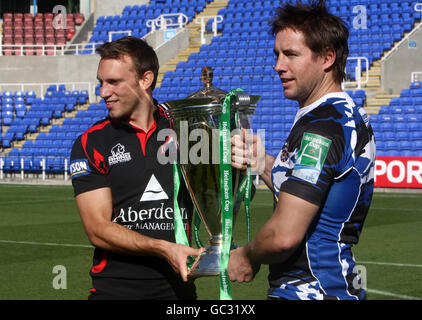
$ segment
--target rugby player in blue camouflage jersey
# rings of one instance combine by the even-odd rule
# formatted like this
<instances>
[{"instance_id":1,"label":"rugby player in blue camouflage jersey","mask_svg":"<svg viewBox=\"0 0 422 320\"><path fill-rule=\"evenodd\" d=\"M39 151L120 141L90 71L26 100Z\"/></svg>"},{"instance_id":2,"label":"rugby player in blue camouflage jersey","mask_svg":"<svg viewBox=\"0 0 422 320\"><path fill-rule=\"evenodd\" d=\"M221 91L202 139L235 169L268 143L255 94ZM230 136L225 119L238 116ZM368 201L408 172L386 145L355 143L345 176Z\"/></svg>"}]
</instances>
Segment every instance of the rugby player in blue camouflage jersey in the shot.
<instances>
[{"instance_id":1,"label":"rugby player in blue camouflage jersey","mask_svg":"<svg viewBox=\"0 0 422 320\"><path fill-rule=\"evenodd\" d=\"M269 282L268 299L366 299L351 249L358 241L372 199L374 178L375 144L373 132L364 109L357 107L349 96L341 88L348 51L348 31L343 21L327 11L323 0L309 5L299 4L286 4L278 10L272 22L272 30L275 37L274 51L276 56L275 71L279 74L286 98L298 101L300 109L297 113L290 133L282 149L276 158L265 153L259 136L244 133L232 138L233 154L242 155L232 159L238 168L245 168L245 164L254 156L251 164L273 192L275 201L273 214L248 244L231 252L229 264L229 275L232 281L251 281L262 264L269 264Z\"/></svg>"}]
</instances>

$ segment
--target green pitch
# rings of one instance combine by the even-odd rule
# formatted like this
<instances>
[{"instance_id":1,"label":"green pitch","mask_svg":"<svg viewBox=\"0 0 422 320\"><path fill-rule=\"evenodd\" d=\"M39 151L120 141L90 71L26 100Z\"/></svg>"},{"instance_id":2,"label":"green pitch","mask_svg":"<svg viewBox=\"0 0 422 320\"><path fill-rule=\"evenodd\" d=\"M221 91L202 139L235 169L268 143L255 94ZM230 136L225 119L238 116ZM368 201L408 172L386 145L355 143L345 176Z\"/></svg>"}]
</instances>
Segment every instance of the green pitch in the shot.
<instances>
[{"instance_id":1,"label":"green pitch","mask_svg":"<svg viewBox=\"0 0 422 320\"><path fill-rule=\"evenodd\" d=\"M82 227L76 208L71 187L34 186L0 185L0 300L88 299L90 284L89 272L93 250ZM420 283L422 276L422 250L421 246L422 214L422 196L413 194L398 194L376 193L358 245L354 249L357 263L366 274L369 299L403 299L422 298ZM263 266L253 282L246 284L232 283L233 299L265 299L267 287L267 266ZM255 234L258 228L272 214L272 194L265 190L258 190L252 203L251 234ZM219 299L218 277L196 279L199 300ZM236 222L234 233L235 240L240 245L246 243L246 231L244 214L242 209Z\"/></svg>"}]
</instances>

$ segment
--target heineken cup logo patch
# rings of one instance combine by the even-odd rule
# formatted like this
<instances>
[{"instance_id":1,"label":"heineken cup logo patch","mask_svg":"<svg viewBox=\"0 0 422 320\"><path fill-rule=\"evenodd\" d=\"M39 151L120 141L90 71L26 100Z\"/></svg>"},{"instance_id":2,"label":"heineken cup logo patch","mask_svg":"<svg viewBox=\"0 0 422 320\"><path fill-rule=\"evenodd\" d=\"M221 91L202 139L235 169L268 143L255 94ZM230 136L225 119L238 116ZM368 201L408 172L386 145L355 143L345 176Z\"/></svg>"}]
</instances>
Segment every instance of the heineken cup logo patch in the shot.
<instances>
[{"instance_id":1,"label":"heineken cup logo patch","mask_svg":"<svg viewBox=\"0 0 422 320\"><path fill-rule=\"evenodd\" d=\"M297 159L293 171L291 175L311 183L316 184L328 153L331 144L331 140L316 134L304 133L301 143L301 146L297 156Z\"/></svg>"}]
</instances>

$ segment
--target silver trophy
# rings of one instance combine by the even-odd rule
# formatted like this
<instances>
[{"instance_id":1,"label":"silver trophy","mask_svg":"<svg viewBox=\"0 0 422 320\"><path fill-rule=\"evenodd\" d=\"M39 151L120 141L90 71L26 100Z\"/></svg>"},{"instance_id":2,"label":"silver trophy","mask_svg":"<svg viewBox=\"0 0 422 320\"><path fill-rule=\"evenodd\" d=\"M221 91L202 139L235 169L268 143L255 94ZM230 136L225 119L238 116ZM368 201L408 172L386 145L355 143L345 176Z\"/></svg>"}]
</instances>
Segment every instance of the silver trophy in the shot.
<instances>
[{"instance_id":1,"label":"silver trophy","mask_svg":"<svg viewBox=\"0 0 422 320\"><path fill-rule=\"evenodd\" d=\"M200 78L204 83L204 88L190 95L185 99L165 102L168 108L168 114L174 124L174 128L179 138L178 144L180 152L184 143L190 149L198 142L194 141L183 141L182 137L188 138L193 130L197 132L202 132L201 151L208 151L208 155L201 154L202 161L187 161L183 161L183 155L179 155L181 172L194 205L199 216L209 236L208 244L205 251L195 262L191 267L189 277L192 278L218 275L220 271L220 257L222 246L222 219L220 173L220 153L219 144L214 142L218 139L220 118L223 103L228 92L219 89L212 86L213 70L208 67L204 67ZM231 130L244 128L250 130L250 119L255 110L259 96L248 95L245 91L236 91L230 105L231 119L230 124ZM238 196L239 186L246 172L232 168L233 214L233 226L238 211L244 197ZM182 129L187 129L188 135L180 134Z\"/></svg>"}]
</instances>

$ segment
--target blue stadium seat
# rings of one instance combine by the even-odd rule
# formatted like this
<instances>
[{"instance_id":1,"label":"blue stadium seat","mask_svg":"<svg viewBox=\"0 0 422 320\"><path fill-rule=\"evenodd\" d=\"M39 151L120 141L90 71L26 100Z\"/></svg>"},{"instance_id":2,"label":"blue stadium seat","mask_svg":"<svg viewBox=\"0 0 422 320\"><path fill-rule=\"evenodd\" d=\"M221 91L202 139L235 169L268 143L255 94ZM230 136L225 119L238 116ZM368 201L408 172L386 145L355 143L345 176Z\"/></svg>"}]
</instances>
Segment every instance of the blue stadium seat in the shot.
<instances>
[{"instance_id":1,"label":"blue stadium seat","mask_svg":"<svg viewBox=\"0 0 422 320\"><path fill-rule=\"evenodd\" d=\"M394 132L392 131L385 131L387 132L383 132L383 140L386 141L394 141L396 138L396 136Z\"/></svg>"},{"instance_id":2,"label":"blue stadium seat","mask_svg":"<svg viewBox=\"0 0 422 320\"><path fill-rule=\"evenodd\" d=\"M412 146L413 144L412 148L415 150L420 151L422 150L422 139L414 141L413 140Z\"/></svg>"},{"instance_id":3,"label":"blue stadium seat","mask_svg":"<svg viewBox=\"0 0 422 320\"><path fill-rule=\"evenodd\" d=\"M413 147L412 148L412 143L410 141L406 140L401 140L403 141L400 141L399 145L400 151L412 151Z\"/></svg>"}]
</instances>

